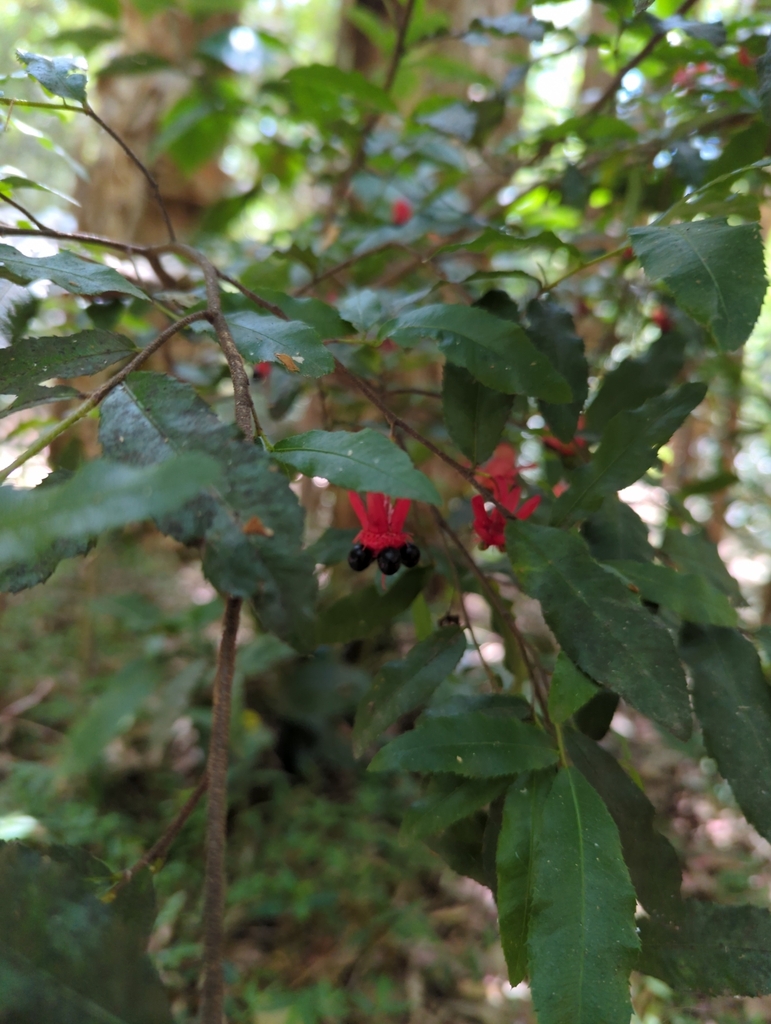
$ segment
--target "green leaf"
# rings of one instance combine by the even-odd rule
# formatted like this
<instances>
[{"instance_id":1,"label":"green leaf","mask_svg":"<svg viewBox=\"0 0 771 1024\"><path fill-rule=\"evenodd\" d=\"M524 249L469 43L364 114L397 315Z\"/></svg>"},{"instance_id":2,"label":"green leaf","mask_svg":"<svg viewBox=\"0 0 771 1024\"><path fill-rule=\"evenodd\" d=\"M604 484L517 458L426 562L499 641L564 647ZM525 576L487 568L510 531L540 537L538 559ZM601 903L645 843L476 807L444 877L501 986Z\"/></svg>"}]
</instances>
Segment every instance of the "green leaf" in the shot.
<instances>
[{"instance_id":1,"label":"green leaf","mask_svg":"<svg viewBox=\"0 0 771 1024\"><path fill-rule=\"evenodd\" d=\"M117 736L131 727L141 706L159 685L161 676L158 666L144 657L128 664L106 682L105 691L90 702L85 713L78 718L68 734L62 769L64 775L73 775L86 772L98 762L107 744Z\"/></svg>"},{"instance_id":2,"label":"green leaf","mask_svg":"<svg viewBox=\"0 0 771 1024\"><path fill-rule=\"evenodd\" d=\"M356 535L360 531L356 528L344 528L330 527L311 545L306 549L309 557L313 559L314 564L334 565L346 560Z\"/></svg>"},{"instance_id":3,"label":"green leaf","mask_svg":"<svg viewBox=\"0 0 771 1024\"><path fill-rule=\"evenodd\" d=\"M346 71L334 66L316 64L291 68L279 82L269 83L264 90L286 96L298 117L324 126L332 124L350 130L350 114L352 106L358 108L362 117L365 111L391 112L395 109L392 100L384 90L369 81L359 71Z\"/></svg>"},{"instance_id":4,"label":"green leaf","mask_svg":"<svg viewBox=\"0 0 771 1024\"><path fill-rule=\"evenodd\" d=\"M510 985L517 985L528 974L527 941L532 903L535 860L534 853L540 828L544 805L552 783L552 773L532 772L517 780L510 786L504 803L501 828L498 839L496 859L497 879L497 902L501 942L506 960Z\"/></svg>"},{"instance_id":5,"label":"green leaf","mask_svg":"<svg viewBox=\"0 0 771 1024\"><path fill-rule=\"evenodd\" d=\"M535 876L528 945L533 1001L540 1024L630 1024L629 976L639 947L635 926L635 895L623 857L615 824L597 793L574 767L560 770L545 802L535 854Z\"/></svg>"},{"instance_id":6,"label":"green leaf","mask_svg":"<svg viewBox=\"0 0 771 1024\"><path fill-rule=\"evenodd\" d=\"M477 32L482 31L506 37L518 36L531 41L542 41L547 28L551 27L549 23L536 19L532 15L512 12L496 17L476 17L469 26L469 32Z\"/></svg>"},{"instance_id":7,"label":"green leaf","mask_svg":"<svg viewBox=\"0 0 771 1024\"><path fill-rule=\"evenodd\" d=\"M40 852L14 842L0 844L0 1004L9 1021L67 1024L171 1024L172 1018L164 988L145 951L156 910L150 874L142 871L107 904L98 897L98 887L104 889L112 879L106 866L85 852L71 847L49 846Z\"/></svg>"},{"instance_id":8,"label":"green leaf","mask_svg":"<svg viewBox=\"0 0 771 1024\"><path fill-rule=\"evenodd\" d=\"M402 572L391 587L382 595L374 585L359 589L320 611L316 624L315 636L317 644L334 643L345 643L368 636L380 630L396 616L407 610L433 574L432 568L425 567Z\"/></svg>"},{"instance_id":9,"label":"green leaf","mask_svg":"<svg viewBox=\"0 0 771 1024\"><path fill-rule=\"evenodd\" d=\"M309 645L316 590L312 559L302 550L303 512L286 479L272 467L268 455L257 446L238 439L234 428L224 425L190 386L156 373L134 373L108 396L101 408L100 441L108 456L138 465L153 464L160 475L177 452L195 452L197 457L214 459L221 468L221 478L215 491L200 494L178 511L158 522L159 528L184 544L204 544L203 572L220 591L251 600L264 627L303 649Z\"/></svg>"},{"instance_id":10,"label":"green leaf","mask_svg":"<svg viewBox=\"0 0 771 1024\"><path fill-rule=\"evenodd\" d=\"M552 721L558 724L563 723L600 692L597 686L574 665L562 650L558 657L551 681L548 698L548 713Z\"/></svg>"},{"instance_id":11,"label":"green leaf","mask_svg":"<svg viewBox=\"0 0 771 1024\"><path fill-rule=\"evenodd\" d=\"M567 656L580 670L620 695L640 711L682 739L690 734L691 720L686 683L673 642L664 626L644 608L626 586L592 559L581 537L554 528L527 523L510 523L507 528L507 549L520 586L524 592L540 601L545 619Z\"/></svg>"},{"instance_id":12,"label":"green leaf","mask_svg":"<svg viewBox=\"0 0 771 1024\"><path fill-rule=\"evenodd\" d=\"M7 195L11 195L16 191L25 189L39 191L57 196L74 205L79 205L73 198L58 190L34 181L19 174L3 174L0 178L0 193Z\"/></svg>"},{"instance_id":13,"label":"green leaf","mask_svg":"<svg viewBox=\"0 0 771 1024\"><path fill-rule=\"evenodd\" d=\"M540 399L539 408L544 418L555 435L568 444L575 435L579 417L588 393L588 367L584 352L584 341L576 335L572 318L568 312L549 299L531 301L527 308L527 333L536 348L544 354L569 384L574 400L568 404L555 405Z\"/></svg>"},{"instance_id":14,"label":"green leaf","mask_svg":"<svg viewBox=\"0 0 771 1024\"><path fill-rule=\"evenodd\" d=\"M509 778L473 779L439 775L430 780L426 795L410 807L405 814L400 834L407 837L424 838L444 831L457 822L489 804L504 792L510 784Z\"/></svg>"},{"instance_id":15,"label":"green leaf","mask_svg":"<svg viewBox=\"0 0 771 1024\"><path fill-rule=\"evenodd\" d=\"M571 401L573 396L567 381L552 365L548 358L536 348L519 325L494 316L483 309L459 304L453 305L436 304L424 307L402 314L381 329L380 336L390 336L399 344L424 336L453 335L443 346L447 359L465 368L482 383L491 388L507 394L522 393L556 403Z\"/></svg>"},{"instance_id":16,"label":"green leaf","mask_svg":"<svg viewBox=\"0 0 771 1024\"><path fill-rule=\"evenodd\" d=\"M726 220L717 218L667 226L634 228L629 232L635 254L640 260L649 279L665 283L681 308L708 329L721 349L729 351L741 346L750 335L760 312L767 286L762 243L758 224L730 226Z\"/></svg>"},{"instance_id":17,"label":"green leaf","mask_svg":"<svg viewBox=\"0 0 771 1024\"><path fill-rule=\"evenodd\" d=\"M99 459L85 464L65 483L27 490L17 490L7 485L0 488L0 566L13 565L46 551L58 540L85 540L109 529L168 513L177 509L203 488L216 483L219 478L219 468L214 460L205 456L189 454L170 459L163 467L137 468Z\"/></svg>"},{"instance_id":18,"label":"green leaf","mask_svg":"<svg viewBox=\"0 0 771 1024\"><path fill-rule=\"evenodd\" d=\"M681 571L702 576L714 587L726 595L737 604L743 604L744 600L737 582L730 574L722 560L715 544L711 541L703 530L697 531L687 534L675 529L667 529L662 547L662 551Z\"/></svg>"},{"instance_id":19,"label":"green leaf","mask_svg":"<svg viewBox=\"0 0 771 1024\"><path fill-rule=\"evenodd\" d=\"M556 762L557 754L545 733L513 717L495 718L480 712L472 712L464 716L436 717L427 719L411 731L390 742L379 752L370 764L370 771L402 770L435 773L449 772L471 778L484 778L514 774L536 768L546 767Z\"/></svg>"},{"instance_id":20,"label":"green leaf","mask_svg":"<svg viewBox=\"0 0 771 1024\"><path fill-rule=\"evenodd\" d=\"M301 298L294 297L282 292L260 287L256 290L258 295L279 308L292 320L304 322L316 332L320 338L327 340L341 338L355 333L353 326L341 317L335 308L318 299L305 297Z\"/></svg>"},{"instance_id":21,"label":"green leaf","mask_svg":"<svg viewBox=\"0 0 771 1024\"><path fill-rule=\"evenodd\" d=\"M483 846L487 821L486 815L480 811L449 826L441 833L426 840L428 846L442 858L457 874L470 877L486 886L489 880L485 868L483 857Z\"/></svg>"},{"instance_id":22,"label":"green leaf","mask_svg":"<svg viewBox=\"0 0 771 1024\"><path fill-rule=\"evenodd\" d=\"M86 554L94 544L93 538L55 539L48 547L38 552L34 558L11 564L0 570L0 593L14 593L27 589L47 580L52 574L61 560ZM61 469L55 471L45 478L39 486L44 488L61 483L70 478L71 473Z\"/></svg>"},{"instance_id":23,"label":"green leaf","mask_svg":"<svg viewBox=\"0 0 771 1024\"><path fill-rule=\"evenodd\" d=\"M599 509L585 520L581 527L581 533L587 543L592 556L599 561L622 559L644 562L652 561L655 552L648 540L648 527L632 509L614 495L607 495Z\"/></svg>"},{"instance_id":24,"label":"green leaf","mask_svg":"<svg viewBox=\"0 0 771 1024\"><path fill-rule=\"evenodd\" d=\"M316 476L325 478L335 485L357 491L382 493L392 497L403 497L439 505L440 498L432 482L423 474L414 468L407 454L381 434L369 428L356 432L314 430L278 441L271 454L278 461L310 477Z\"/></svg>"},{"instance_id":25,"label":"green leaf","mask_svg":"<svg viewBox=\"0 0 771 1024\"><path fill-rule=\"evenodd\" d=\"M446 362L443 371L443 387L442 392L444 421L450 436L462 453L468 457L475 466L485 462L492 454L500 438L511 411L514 397L485 387L464 368Z\"/></svg>"},{"instance_id":26,"label":"green leaf","mask_svg":"<svg viewBox=\"0 0 771 1024\"><path fill-rule=\"evenodd\" d=\"M75 58L67 56L49 57L17 50L16 55L28 75L38 81L48 92L67 100L74 100L81 103L86 103L86 87L87 77L82 67Z\"/></svg>"},{"instance_id":27,"label":"green leaf","mask_svg":"<svg viewBox=\"0 0 771 1024\"><path fill-rule=\"evenodd\" d=\"M136 286L110 267L88 261L66 251L43 257L27 257L11 246L0 244L0 276L19 284L24 284L43 279L50 280L69 293L81 295L99 295L112 292L130 295L146 301L148 296Z\"/></svg>"},{"instance_id":28,"label":"green leaf","mask_svg":"<svg viewBox=\"0 0 771 1024\"><path fill-rule=\"evenodd\" d=\"M673 921L681 910L681 870L678 857L670 842L655 829L656 811L642 790L627 774L612 755L592 740L570 729L566 734L566 742L569 754L575 766L601 796L619 831L624 859L629 871L639 902L648 913Z\"/></svg>"},{"instance_id":29,"label":"green leaf","mask_svg":"<svg viewBox=\"0 0 771 1024\"><path fill-rule=\"evenodd\" d=\"M150 52L123 53L111 60L98 71L97 76L100 80L120 75L138 75L173 69L174 65L161 55Z\"/></svg>"},{"instance_id":30,"label":"green leaf","mask_svg":"<svg viewBox=\"0 0 771 1024\"><path fill-rule=\"evenodd\" d=\"M655 564L624 560L614 560L607 563L638 587L643 599L668 608L685 620L702 624L731 627L737 625L737 614L725 595L709 584L702 576L677 572L670 568Z\"/></svg>"},{"instance_id":31,"label":"green leaf","mask_svg":"<svg viewBox=\"0 0 771 1024\"><path fill-rule=\"evenodd\" d=\"M137 352L135 347L125 336L102 330L85 330L69 336L59 337L25 338L6 348L0 350L0 386L5 394L19 394L29 385L41 383L52 378L71 378L93 374Z\"/></svg>"},{"instance_id":32,"label":"green leaf","mask_svg":"<svg viewBox=\"0 0 771 1024\"><path fill-rule=\"evenodd\" d=\"M570 488L556 500L553 508L552 521L555 526L571 522L585 510L592 510L598 507L602 497L622 489L639 479L656 461L657 451L672 435L688 415L703 399L706 393L706 385L699 383L686 383L674 391L649 400L637 410L624 410L613 417L606 429L602 440L589 465L580 468L573 474Z\"/></svg>"},{"instance_id":33,"label":"green leaf","mask_svg":"<svg viewBox=\"0 0 771 1024\"><path fill-rule=\"evenodd\" d=\"M686 338L681 331L673 330L664 334L641 356L627 358L605 376L602 385L586 412L586 429L591 432L602 432L609 420L623 409L635 409L648 399L662 394L683 366Z\"/></svg>"},{"instance_id":34,"label":"green leaf","mask_svg":"<svg viewBox=\"0 0 771 1024\"><path fill-rule=\"evenodd\" d=\"M374 680L372 686L359 705L353 729L353 747L355 755L359 756L389 726L404 714L425 703L440 683L453 671L466 648L465 634L458 627L450 626L436 631L425 640L415 645L404 660L385 663Z\"/></svg>"},{"instance_id":35,"label":"green leaf","mask_svg":"<svg viewBox=\"0 0 771 1024\"><path fill-rule=\"evenodd\" d=\"M66 29L48 38L46 42L59 45L68 44L73 44L87 54L98 47L119 37L119 31L114 27L109 27L93 24L78 28Z\"/></svg>"},{"instance_id":36,"label":"green leaf","mask_svg":"<svg viewBox=\"0 0 771 1024\"><path fill-rule=\"evenodd\" d=\"M694 708L703 729L705 746L717 763L719 771L729 783L735 797L747 819L766 839L771 838L771 691L764 677L758 655L754 647L738 630L687 624L682 629L681 654L692 676Z\"/></svg>"},{"instance_id":37,"label":"green leaf","mask_svg":"<svg viewBox=\"0 0 771 1024\"><path fill-rule=\"evenodd\" d=\"M32 385L23 389L12 402L0 410L0 419L19 411L45 404L65 399L76 398L80 396L77 390L69 386L59 385L43 387L38 385Z\"/></svg>"},{"instance_id":38,"label":"green leaf","mask_svg":"<svg viewBox=\"0 0 771 1024\"><path fill-rule=\"evenodd\" d=\"M261 315L251 311L243 311L226 316L236 345L243 358L249 362L272 361L280 363L279 355L289 356L296 365L299 372L305 376L319 377L334 370L334 358L324 347L319 335L311 327L299 320L285 321L273 316Z\"/></svg>"},{"instance_id":39,"label":"green leaf","mask_svg":"<svg viewBox=\"0 0 771 1024\"><path fill-rule=\"evenodd\" d=\"M700 996L762 996L771 992L771 963L768 952L771 947L771 914L765 909L752 906L717 906L694 899L686 901L682 912L674 924L657 918L640 921L642 954L637 966L640 970L663 980L679 993L691 992Z\"/></svg>"}]
</instances>

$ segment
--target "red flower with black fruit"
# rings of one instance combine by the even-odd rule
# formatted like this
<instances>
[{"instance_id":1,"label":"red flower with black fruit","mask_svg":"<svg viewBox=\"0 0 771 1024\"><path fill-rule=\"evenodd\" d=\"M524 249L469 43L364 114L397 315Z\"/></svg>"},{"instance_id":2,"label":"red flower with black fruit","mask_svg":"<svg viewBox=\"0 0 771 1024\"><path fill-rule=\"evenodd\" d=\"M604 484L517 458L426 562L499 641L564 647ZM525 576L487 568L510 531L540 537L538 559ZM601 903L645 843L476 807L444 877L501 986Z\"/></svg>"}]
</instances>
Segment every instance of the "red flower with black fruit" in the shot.
<instances>
[{"instance_id":1,"label":"red flower with black fruit","mask_svg":"<svg viewBox=\"0 0 771 1024\"><path fill-rule=\"evenodd\" d=\"M355 539L348 557L349 566L355 571L364 571L375 558L383 575L394 575L402 564L408 568L416 567L420 558L420 551L412 541L411 535L404 531L404 524L412 502L408 499L397 499L394 503L383 493L367 493L366 506L358 493L349 491L349 501L362 526Z\"/></svg>"},{"instance_id":2,"label":"red flower with black fruit","mask_svg":"<svg viewBox=\"0 0 771 1024\"><path fill-rule=\"evenodd\" d=\"M393 203L391 209L391 215L392 223L396 226L401 226L407 223L413 217L413 208L411 203L405 197L399 197Z\"/></svg>"},{"instance_id":3,"label":"red flower with black fruit","mask_svg":"<svg viewBox=\"0 0 771 1024\"><path fill-rule=\"evenodd\" d=\"M534 513L541 501L540 496L531 497L519 505L522 488L516 485L517 474L516 453L509 445L499 445L484 469L479 471L476 475L477 480L492 490L494 501L486 500L483 495L475 495L471 502L474 517L473 528L480 540L480 547L484 549L494 545L501 551L505 551L505 532L506 518L494 502L496 502L520 520L526 519Z\"/></svg>"}]
</instances>

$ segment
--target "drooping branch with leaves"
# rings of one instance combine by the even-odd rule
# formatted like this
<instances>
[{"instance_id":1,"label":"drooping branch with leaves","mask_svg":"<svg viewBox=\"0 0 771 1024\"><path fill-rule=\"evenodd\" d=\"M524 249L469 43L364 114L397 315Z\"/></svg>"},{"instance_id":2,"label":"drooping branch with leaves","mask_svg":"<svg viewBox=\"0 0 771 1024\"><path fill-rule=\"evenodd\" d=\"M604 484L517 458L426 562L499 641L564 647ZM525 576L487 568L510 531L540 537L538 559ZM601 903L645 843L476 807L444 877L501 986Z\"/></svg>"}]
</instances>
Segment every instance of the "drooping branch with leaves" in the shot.
<instances>
[{"instance_id":1,"label":"drooping branch with leaves","mask_svg":"<svg viewBox=\"0 0 771 1024\"><path fill-rule=\"evenodd\" d=\"M140 170L169 238L156 246L50 227L19 196L43 185L15 173L0 178L0 277L23 287L49 282L44 303L60 310L69 333L37 336L28 316L0 354L2 418L55 403L61 414L0 471L0 590L15 593L45 582L63 559L82 557L105 532L145 521L199 558L204 576L224 600L205 772L151 850L113 875L80 850L0 846L0 970L20 979L18 1018L104 1020L146 1024L173 1020L143 946L152 912L152 881L202 798L206 798L199 1011L202 1024L221 1024L226 1007L229 754L239 623L277 639L297 664L356 661L364 648L374 667L350 728L351 750L375 772L408 773L425 780L424 796L404 813L404 831L426 841L454 869L493 890L511 986L528 980L540 1024L629 1024L629 972L649 972L682 993L752 995L771 993L771 915L753 905L726 907L681 897L679 855L654 825L653 806L623 765L601 744L621 700L676 743L688 741L696 727L751 826L771 840L771 698L757 649L762 637L710 534L688 509L688 496L721 492L730 482L719 466L680 486L668 470L682 426L709 417L761 313L767 286L758 206L765 201L771 64L759 16L726 24L686 19L692 0L666 18L616 4L613 34L590 38L522 12L478 18L459 35L410 0L392 7L391 48L371 74L318 64L294 67L255 89L254 105L278 126L259 157L283 189L313 185L316 208L262 247L224 231L247 206L222 207L217 227L180 242L155 173L90 106L84 68L69 58L19 53L31 97L0 97L10 119L22 107L81 114L112 137ZM563 122L520 123L523 83L549 55L538 49L468 95L410 93L439 64L428 52L481 38L500 44L551 41L604 53L609 79L600 96ZM97 417L100 455L55 471L35 488L20 486L20 472L61 438ZM94 925L58 943L17 922L37 889L61 912L86 907ZM619 493L636 484L665 493L665 519L653 533ZM504 655L489 659L463 602L471 592L487 603ZM310 531L303 505L312 487L334 495L334 524ZM126 945L122 978L93 953L112 940ZM60 382L104 374L88 393ZM539 609L539 629L520 615L525 598ZM28 239L48 242L49 255L28 255ZM169 353L180 338L192 354L185 364ZM480 196L472 185L482 167L492 180Z\"/></svg>"}]
</instances>

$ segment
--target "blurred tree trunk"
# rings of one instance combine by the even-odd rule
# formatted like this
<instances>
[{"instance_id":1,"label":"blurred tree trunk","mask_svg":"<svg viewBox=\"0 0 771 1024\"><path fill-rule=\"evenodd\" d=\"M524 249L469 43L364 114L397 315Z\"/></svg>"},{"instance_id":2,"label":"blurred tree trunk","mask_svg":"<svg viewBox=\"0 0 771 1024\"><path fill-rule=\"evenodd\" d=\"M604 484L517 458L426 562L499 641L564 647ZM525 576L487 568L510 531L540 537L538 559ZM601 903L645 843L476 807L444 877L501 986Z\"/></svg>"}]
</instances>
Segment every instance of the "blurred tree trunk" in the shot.
<instances>
[{"instance_id":1,"label":"blurred tree trunk","mask_svg":"<svg viewBox=\"0 0 771 1024\"><path fill-rule=\"evenodd\" d=\"M175 6L145 19L128 0L122 2L123 54L145 53L160 56L176 67L148 74L115 75L98 80L95 109L145 163L163 115L189 90L189 78L183 69L195 59L195 51L202 38L237 22L237 15L231 12L197 20ZM81 204L80 229L126 240L151 243L165 239L165 228L145 179L126 154L107 135L99 135L97 156L90 169L90 180L81 185L77 198ZM205 209L222 197L228 179L215 162L209 162L187 179L167 156L152 162L151 171L156 177L176 231L181 238L191 233Z\"/></svg>"}]
</instances>

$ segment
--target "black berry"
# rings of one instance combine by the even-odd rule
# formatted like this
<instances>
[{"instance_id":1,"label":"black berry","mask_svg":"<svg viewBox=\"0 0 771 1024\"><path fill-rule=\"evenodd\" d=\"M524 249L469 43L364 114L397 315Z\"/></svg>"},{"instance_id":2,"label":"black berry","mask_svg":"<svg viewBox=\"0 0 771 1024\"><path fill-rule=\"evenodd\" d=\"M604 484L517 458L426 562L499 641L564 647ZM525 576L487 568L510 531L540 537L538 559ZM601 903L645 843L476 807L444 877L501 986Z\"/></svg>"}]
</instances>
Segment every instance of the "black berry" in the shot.
<instances>
[{"instance_id":1,"label":"black berry","mask_svg":"<svg viewBox=\"0 0 771 1024\"><path fill-rule=\"evenodd\" d=\"M400 550L401 563L407 568L412 568L418 565L420 558L420 552L417 546L412 543L405 543Z\"/></svg>"},{"instance_id":2,"label":"black berry","mask_svg":"<svg viewBox=\"0 0 771 1024\"><path fill-rule=\"evenodd\" d=\"M372 550L360 543L356 543L352 548L348 556L348 562L350 567L355 571L360 572L364 570L372 563L374 555Z\"/></svg>"},{"instance_id":3,"label":"black berry","mask_svg":"<svg viewBox=\"0 0 771 1024\"><path fill-rule=\"evenodd\" d=\"M378 566L384 575L392 575L397 572L401 564L401 556L399 550L393 546L382 550L377 557Z\"/></svg>"}]
</instances>

